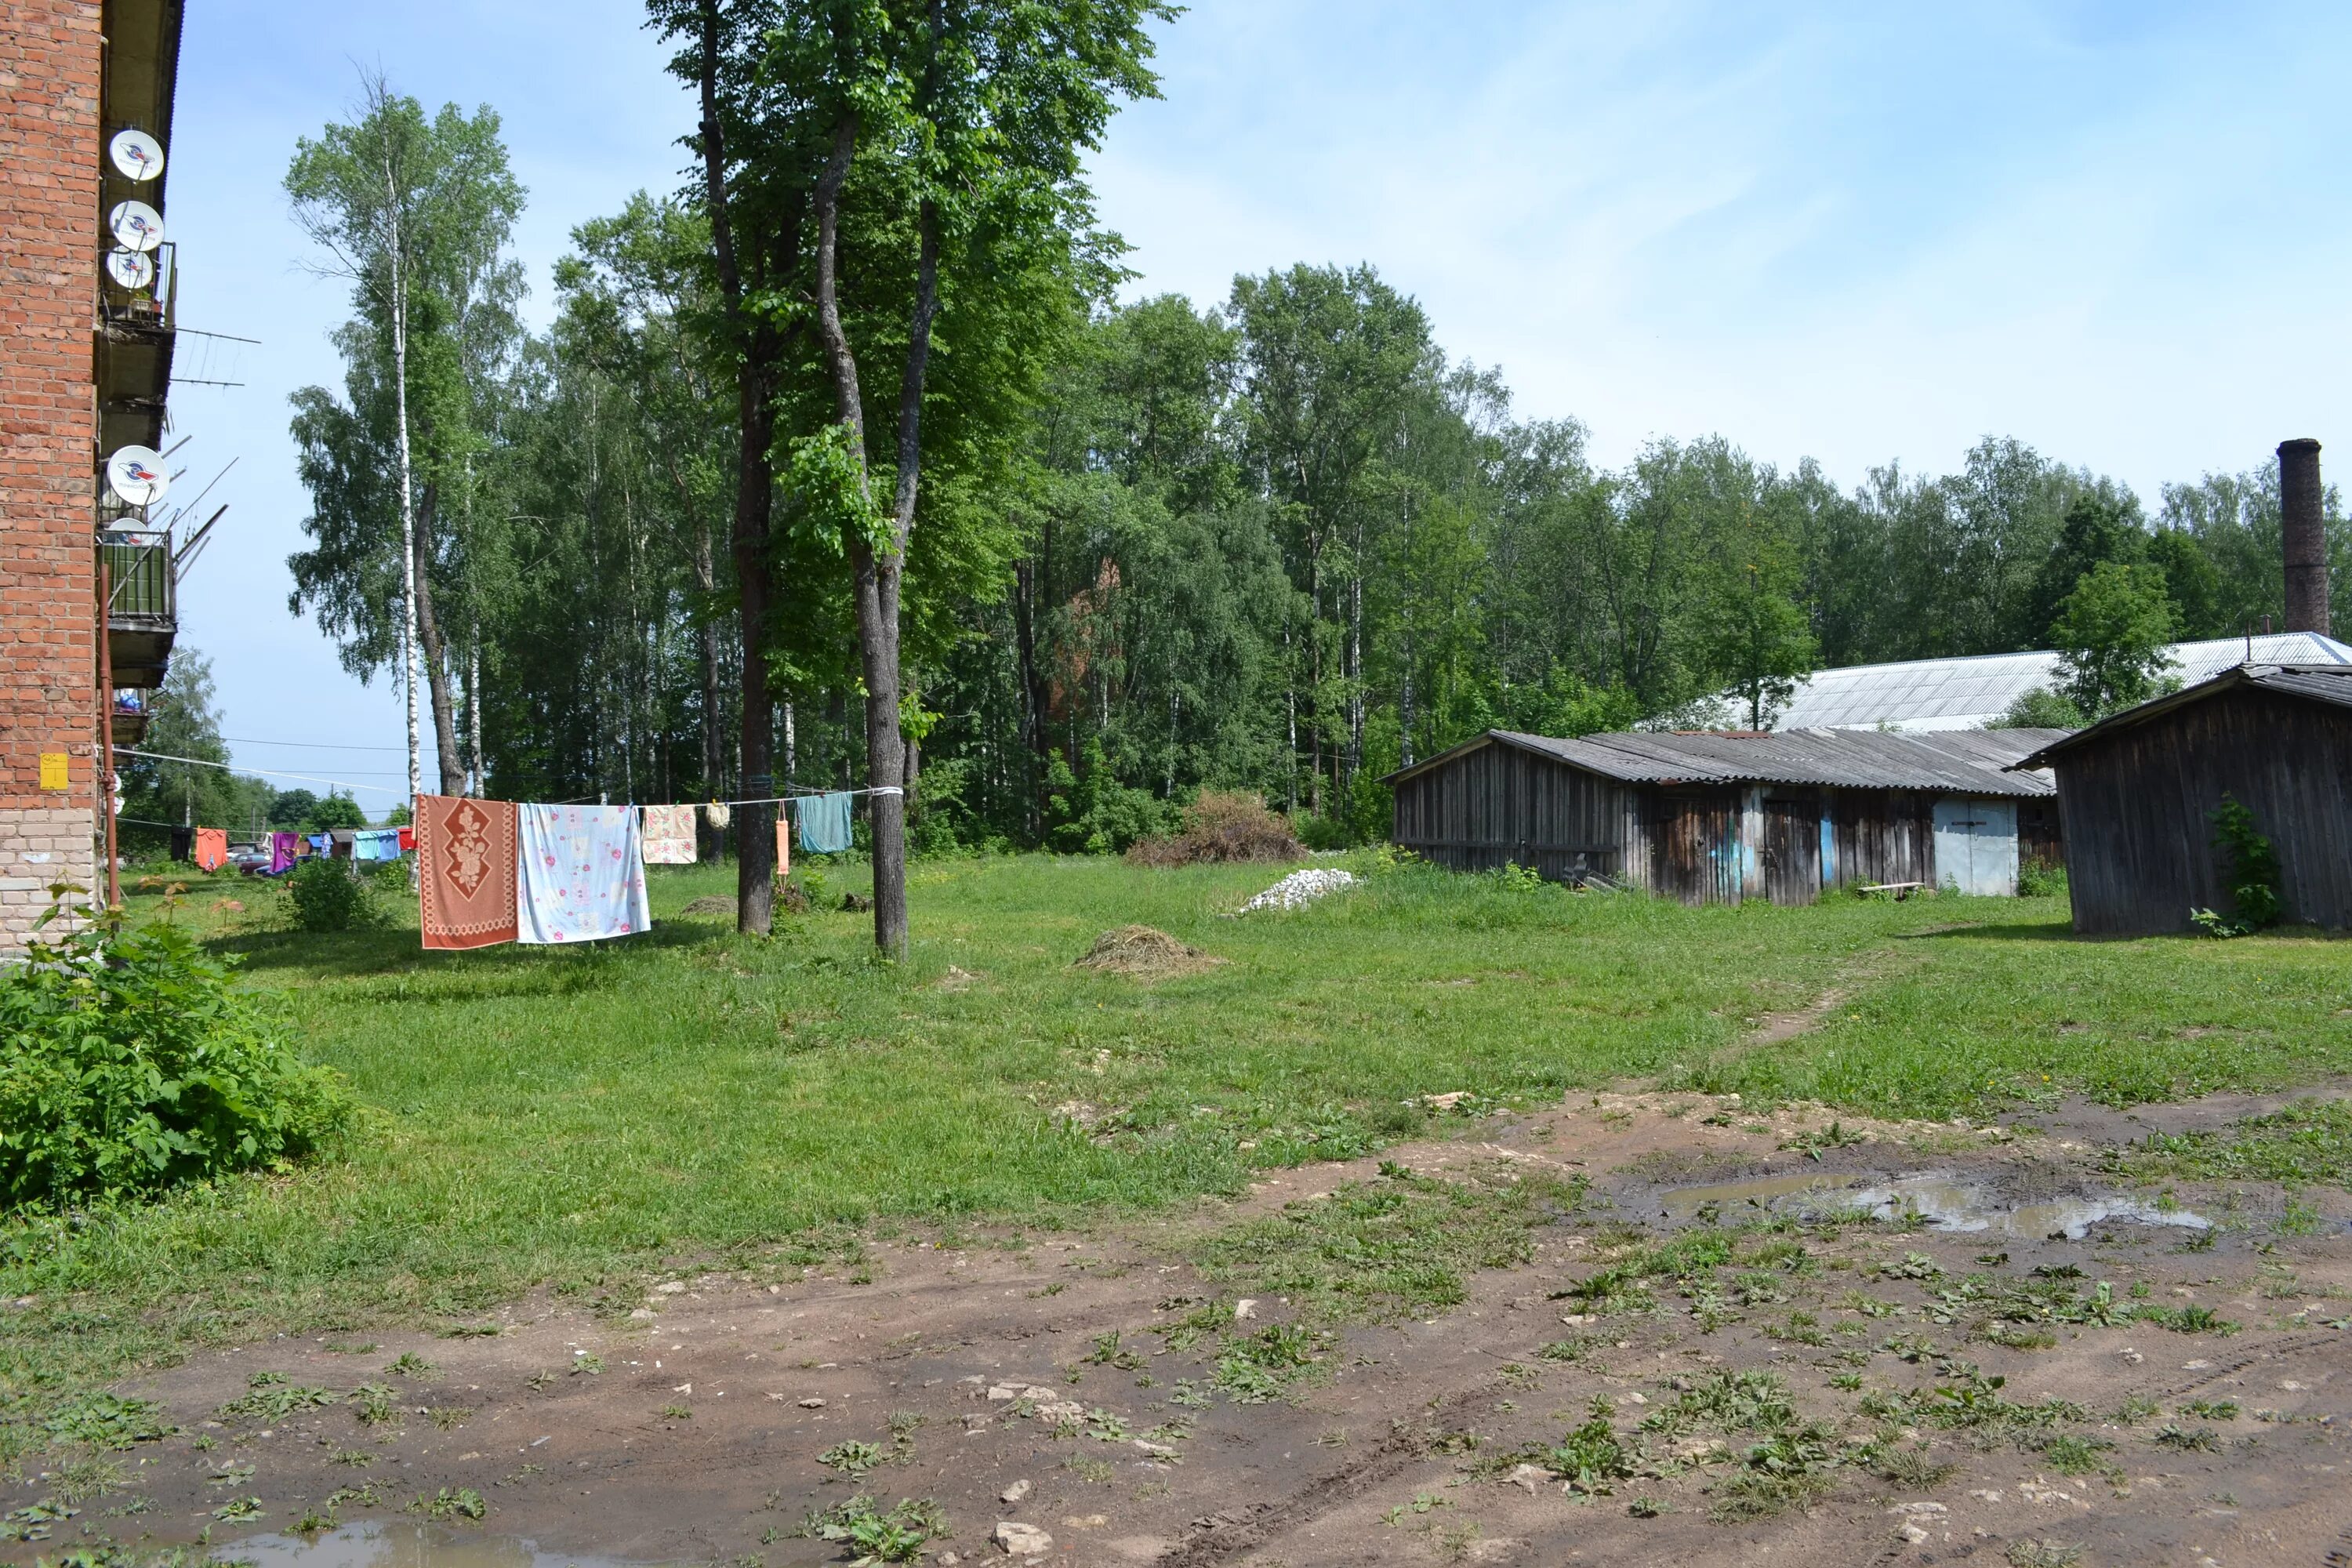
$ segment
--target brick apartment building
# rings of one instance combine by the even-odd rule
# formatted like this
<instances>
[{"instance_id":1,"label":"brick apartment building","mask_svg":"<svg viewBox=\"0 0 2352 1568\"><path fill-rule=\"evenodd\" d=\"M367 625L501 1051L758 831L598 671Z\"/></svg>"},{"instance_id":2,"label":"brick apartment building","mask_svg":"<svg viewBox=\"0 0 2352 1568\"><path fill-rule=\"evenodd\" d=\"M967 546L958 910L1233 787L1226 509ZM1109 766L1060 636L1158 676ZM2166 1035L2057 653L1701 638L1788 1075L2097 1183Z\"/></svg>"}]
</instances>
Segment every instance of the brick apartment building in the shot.
<instances>
[{"instance_id":1,"label":"brick apartment building","mask_svg":"<svg viewBox=\"0 0 2352 1568\"><path fill-rule=\"evenodd\" d=\"M171 536L112 496L103 476L106 457L128 444L161 447L171 372L174 254L167 243L149 252L149 279L128 288L109 274L106 257L116 245L109 215L126 199L163 211L164 176L131 179L110 155L110 142L126 128L139 130L167 150L181 28L182 0L9 0L0 17L0 958L19 948L58 880L97 889L101 874L103 745L110 711L122 712L125 743L143 726L142 691L161 684L173 631ZM98 603L101 561L121 587L105 612Z\"/></svg>"}]
</instances>

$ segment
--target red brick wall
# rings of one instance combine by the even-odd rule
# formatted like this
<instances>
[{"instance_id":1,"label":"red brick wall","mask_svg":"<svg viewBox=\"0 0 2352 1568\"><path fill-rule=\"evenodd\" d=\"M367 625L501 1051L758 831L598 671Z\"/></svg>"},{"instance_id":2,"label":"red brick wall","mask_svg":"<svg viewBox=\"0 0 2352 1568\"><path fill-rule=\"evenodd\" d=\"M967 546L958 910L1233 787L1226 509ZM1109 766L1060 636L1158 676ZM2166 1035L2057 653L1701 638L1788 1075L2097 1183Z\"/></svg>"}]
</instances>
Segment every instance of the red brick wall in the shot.
<instances>
[{"instance_id":1,"label":"red brick wall","mask_svg":"<svg viewBox=\"0 0 2352 1568\"><path fill-rule=\"evenodd\" d=\"M59 812L79 809L86 825L92 800L96 671L93 530L95 523L91 298L100 229L99 171L101 49L100 0L8 0L0 14L0 862L17 859L16 840L37 826L47 865L86 882L93 862L86 847L66 866L47 858L61 847ZM44 752L69 752L71 793L62 795L38 789L39 756ZM13 880L28 868L0 864L0 879ZM8 945L7 920L0 920L0 952Z\"/></svg>"}]
</instances>

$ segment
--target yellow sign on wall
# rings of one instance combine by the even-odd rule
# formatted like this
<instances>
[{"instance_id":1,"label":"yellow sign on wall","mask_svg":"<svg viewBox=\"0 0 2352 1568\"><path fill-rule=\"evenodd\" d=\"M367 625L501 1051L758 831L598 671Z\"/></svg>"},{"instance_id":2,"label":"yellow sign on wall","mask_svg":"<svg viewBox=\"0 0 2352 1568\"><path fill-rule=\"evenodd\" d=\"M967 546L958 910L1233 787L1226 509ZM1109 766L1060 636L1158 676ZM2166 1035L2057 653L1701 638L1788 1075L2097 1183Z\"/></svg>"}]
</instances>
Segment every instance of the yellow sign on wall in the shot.
<instances>
[{"instance_id":1,"label":"yellow sign on wall","mask_svg":"<svg viewBox=\"0 0 2352 1568\"><path fill-rule=\"evenodd\" d=\"M69 789L69 768L68 752L42 752L39 758L39 788L44 791L65 792Z\"/></svg>"}]
</instances>

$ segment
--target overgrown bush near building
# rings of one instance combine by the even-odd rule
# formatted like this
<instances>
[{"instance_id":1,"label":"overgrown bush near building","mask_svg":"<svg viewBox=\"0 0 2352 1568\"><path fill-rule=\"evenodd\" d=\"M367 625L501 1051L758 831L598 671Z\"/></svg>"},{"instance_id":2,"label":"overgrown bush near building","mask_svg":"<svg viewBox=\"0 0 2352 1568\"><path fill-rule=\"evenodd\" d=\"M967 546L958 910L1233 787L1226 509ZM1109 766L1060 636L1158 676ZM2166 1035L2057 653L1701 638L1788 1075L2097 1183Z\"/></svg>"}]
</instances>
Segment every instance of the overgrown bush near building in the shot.
<instances>
[{"instance_id":1,"label":"overgrown bush near building","mask_svg":"<svg viewBox=\"0 0 2352 1568\"><path fill-rule=\"evenodd\" d=\"M23 964L0 972L0 1206L16 1207L96 1196L141 1194L304 1155L348 1121L353 1103L331 1072L303 1064L231 983L230 971L169 921L133 931L115 920L90 922L61 937L35 941Z\"/></svg>"}]
</instances>

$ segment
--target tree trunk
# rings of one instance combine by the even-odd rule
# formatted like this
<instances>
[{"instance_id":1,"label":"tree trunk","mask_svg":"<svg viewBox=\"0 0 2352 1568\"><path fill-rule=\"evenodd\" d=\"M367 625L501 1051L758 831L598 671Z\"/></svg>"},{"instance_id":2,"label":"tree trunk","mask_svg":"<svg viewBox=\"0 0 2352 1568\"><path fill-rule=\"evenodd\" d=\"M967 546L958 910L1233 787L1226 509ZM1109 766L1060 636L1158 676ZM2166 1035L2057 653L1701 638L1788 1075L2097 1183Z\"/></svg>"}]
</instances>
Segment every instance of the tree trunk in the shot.
<instances>
[{"instance_id":1,"label":"tree trunk","mask_svg":"<svg viewBox=\"0 0 2352 1568\"><path fill-rule=\"evenodd\" d=\"M1413 665L1413 646L1411 623L1408 617L1402 647L1402 673L1400 693L1400 719L1401 766L1409 767L1413 763L1413 736L1415 715Z\"/></svg>"},{"instance_id":2,"label":"tree trunk","mask_svg":"<svg viewBox=\"0 0 2352 1568\"><path fill-rule=\"evenodd\" d=\"M1037 563L1025 560L1016 563L1013 589L1014 639L1022 700L1020 735L1027 774L1023 785L1024 828L1033 842L1043 830L1039 796L1042 781L1047 776L1051 747L1046 695L1036 647Z\"/></svg>"},{"instance_id":3,"label":"tree trunk","mask_svg":"<svg viewBox=\"0 0 2352 1568\"><path fill-rule=\"evenodd\" d=\"M428 543L431 527L414 531L421 552L427 559L410 561L410 579L436 737L440 794L452 796L465 795L465 770L457 729L446 644L440 634L434 606ZM425 512L429 517L434 510L434 488L427 486Z\"/></svg>"},{"instance_id":4,"label":"tree trunk","mask_svg":"<svg viewBox=\"0 0 2352 1568\"><path fill-rule=\"evenodd\" d=\"M702 703L701 768L704 789L710 799L719 795L723 765L720 700L720 659L717 626L707 614L698 619L697 643ZM715 562L709 526L705 523L697 526L691 566L697 589L706 606L716 591Z\"/></svg>"},{"instance_id":5,"label":"tree trunk","mask_svg":"<svg viewBox=\"0 0 2352 1568\"><path fill-rule=\"evenodd\" d=\"M486 770L483 760L482 721L481 713L482 693L480 668L480 643L478 632L469 650L469 669L467 703L469 731L468 742L469 786L467 794L478 795L486 789Z\"/></svg>"},{"instance_id":6,"label":"tree trunk","mask_svg":"<svg viewBox=\"0 0 2352 1568\"><path fill-rule=\"evenodd\" d=\"M866 527L853 527L845 542L851 561L860 658L866 689L866 733L877 946L887 957L904 958L908 937L904 872L904 740L899 722L898 616L900 572L919 479L920 398L931 321L936 310L936 211L926 202L916 303L899 411L898 481L889 542L879 547ZM817 186L816 317L835 396L837 421L848 434L858 465L861 503L873 508L857 365L841 319L838 287L838 200L856 147L859 123L854 111L844 113L835 129L834 146Z\"/></svg>"},{"instance_id":7,"label":"tree trunk","mask_svg":"<svg viewBox=\"0 0 2352 1568\"><path fill-rule=\"evenodd\" d=\"M772 331L745 320L742 278L733 237L717 94L719 19L718 0L702 0L699 71L706 203L727 319L738 341L739 450L732 547L738 579L741 640L740 789L754 804L739 805L733 813L738 855L738 928L742 932L766 935L772 928L774 860L771 710L764 650L768 597L767 546L774 486L769 454L773 434L772 392L777 347Z\"/></svg>"},{"instance_id":8,"label":"tree trunk","mask_svg":"<svg viewBox=\"0 0 2352 1568\"><path fill-rule=\"evenodd\" d=\"M405 703L407 773L412 814L422 791L419 721L417 703L417 582L412 459L407 404L407 320L400 191L387 139L385 163L390 228L391 294L390 308L394 353L397 465L400 491L404 600L400 652Z\"/></svg>"}]
</instances>

